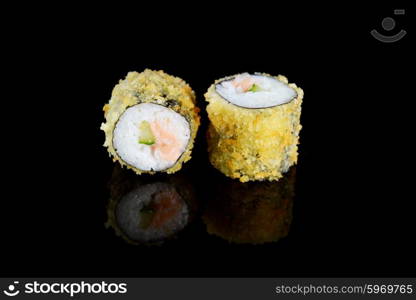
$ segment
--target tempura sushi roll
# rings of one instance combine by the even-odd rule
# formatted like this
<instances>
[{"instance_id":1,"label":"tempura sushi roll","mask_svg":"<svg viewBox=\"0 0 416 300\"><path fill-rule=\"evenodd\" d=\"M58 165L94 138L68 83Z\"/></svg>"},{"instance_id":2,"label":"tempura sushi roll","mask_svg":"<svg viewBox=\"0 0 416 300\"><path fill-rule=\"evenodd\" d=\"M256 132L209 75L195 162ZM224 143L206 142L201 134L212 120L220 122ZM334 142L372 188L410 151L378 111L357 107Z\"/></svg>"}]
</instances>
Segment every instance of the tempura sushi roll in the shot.
<instances>
[{"instance_id":1,"label":"tempura sushi roll","mask_svg":"<svg viewBox=\"0 0 416 300\"><path fill-rule=\"evenodd\" d=\"M212 189L207 197L207 203L202 218L206 226L208 233L215 235L233 243L244 244L261 244L278 241L287 235L292 221L292 211L295 192L296 167L294 166L277 182L271 182L267 181L242 183L238 181L223 177L223 180L214 181Z\"/></svg>"},{"instance_id":2,"label":"tempura sushi roll","mask_svg":"<svg viewBox=\"0 0 416 300\"><path fill-rule=\"evenodd\" d=\"M115 233L129 243L138 245L141 244L149 246L154 245L159 245L168 240L175 237L194 219L197 208L196 202L192 188L180 175L170 175L171 177L162 177L158 176L150 178L143 178L135 176L130 176L118 166L115 166L110 184L110 198L107 208L108 219L106 223L106 227L110 227L114 229Z\"/></svg>"},{"instance_id":3,"label":"tempura sushi roll","mask_svg":"<svg viewBox=\"0 0 416 300\"><path fill-rule=\"evenodd\" d=\"M173 173L179 170L182 164L191 158L191 151L200 121L198 113L198 109L195 105L195 94L188 84L179 78L171 76L161 71L154 71L146 69L143 73L129 72L126 78L114 87L110 101L103 107L106 122L101 125L101 129L105 132L105 141L104 145L108 150L114 161L118 161L121 165L133 170L138 174L159 172Z\"/></svg>"},{"instance_id":4,"label":"tempura sushi roll","mask_svg":"<svg viewBox=\"0 0 416 300\"><path fill-rule=\"evenodd\" d=\"M301 106L303 95L303 90L292 83L289 84L287 78L280 75L276 77L266 74L252 74L244 73L217 80L208 90L204 97L208 103L207 110L210 121L207 134L209 157L211 164L227 176L238 179L243 182L254 180L278 180L291 166L297 162L300 125Z\"/></svg>"}]
</instances>

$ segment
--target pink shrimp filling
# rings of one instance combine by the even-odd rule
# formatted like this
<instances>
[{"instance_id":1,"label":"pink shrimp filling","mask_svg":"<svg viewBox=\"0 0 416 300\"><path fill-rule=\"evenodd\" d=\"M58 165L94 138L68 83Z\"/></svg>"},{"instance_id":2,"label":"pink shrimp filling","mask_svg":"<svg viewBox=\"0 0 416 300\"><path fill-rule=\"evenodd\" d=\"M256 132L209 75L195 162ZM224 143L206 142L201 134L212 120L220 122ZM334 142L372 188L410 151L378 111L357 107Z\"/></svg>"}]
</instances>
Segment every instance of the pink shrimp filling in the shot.
<instances>
[{"instance_id":1,"label":"pink shrimp filling","mask_svg":"<svg viewBox=\"0 0 416 300\"><path fill-rule=\"evenodd\" d=\"M155 144L152 145L152 151L154 151L160 155L162 159L172 162L174 162L178 159L181 154L180 148L180 144L176 136L167 130L165 129L168 127L167 121L163 122L156 121L150 123L151 129L155 137Z\"/></svg>"},{"instance_id":2,"label":"pink shrimp filling","mask_svg":"<svg viewBox=\"0 0 416 300\"><path fill-rule=\"evenodd\" d=\"M248 77L246 77L242 78L237 76L234 80L231 81L232 85L237 89L241 89L244 92L248 91L253 85L254 84L254 80L252 78Z\"/></svg>"}]
</instances>

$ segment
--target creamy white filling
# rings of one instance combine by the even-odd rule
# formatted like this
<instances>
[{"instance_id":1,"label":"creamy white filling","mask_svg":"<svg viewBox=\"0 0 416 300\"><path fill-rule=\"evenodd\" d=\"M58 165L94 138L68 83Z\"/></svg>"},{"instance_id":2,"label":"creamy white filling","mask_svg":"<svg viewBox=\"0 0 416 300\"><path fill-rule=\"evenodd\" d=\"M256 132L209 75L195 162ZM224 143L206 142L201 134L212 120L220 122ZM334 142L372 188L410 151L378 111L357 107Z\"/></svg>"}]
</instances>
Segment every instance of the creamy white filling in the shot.
<instances>
[{"instance_id":1,"label":"creamy white filling","mask_svg":"<svg viewBox=\"0 0 416 300\"><path fill-rule=\"evenodd\" d=\"M142 170L151 171L149 170L159 171L164 170L174 165L177 160L185 150L190 138L190 128L188 123L184 117L178 113L170 109L160 105L151 103L142 103L128 108L120 117L115 127L113 134L113 147L122 160L128 164ZM158 124L156 128L161 128L161 134L155 134L155 141L153 145L148 145L140 143L141 129L140 125L144 121L152 124Z\"/></svg>"},{"instance_id":2,"label":"creamy white filling","mask_svg":"<svg viewBox=\"0 0 416 300\"><path fill-rule=\"evenodd\" d=\"M230 80L224 81L216 85L216 91L226 100L235 105L248 108L263 108L270 107L286 103L292 100L296 95L295 90L284 83L270 76L254 75L243 73Z\"/></svg>"}]
</instances>

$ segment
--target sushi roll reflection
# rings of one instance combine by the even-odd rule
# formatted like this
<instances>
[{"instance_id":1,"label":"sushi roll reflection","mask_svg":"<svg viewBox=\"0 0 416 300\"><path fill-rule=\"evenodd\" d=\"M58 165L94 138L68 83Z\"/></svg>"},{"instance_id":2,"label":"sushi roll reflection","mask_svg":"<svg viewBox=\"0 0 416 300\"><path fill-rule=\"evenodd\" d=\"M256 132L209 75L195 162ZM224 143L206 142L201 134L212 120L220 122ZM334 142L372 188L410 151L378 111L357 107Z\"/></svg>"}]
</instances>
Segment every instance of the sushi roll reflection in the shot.
<instances>
[{"instance_id":1,"label":"sushi roll reflection","mask_svg":"<svg viewBox=\"0 0 416 300\"><path fill-rule=\"evenodd\" d=\"M187 224L194 218L196 208L193 193L183 179L179 178L159 178L150 180L149 178L145 180L126 176L123 171L118 168L114 172L110 188L111 192L111 198L107 208L108 220L105 226L114 228L116 233L130 243L135 244L144 244L149 245L160 244L165 240L174 237L187 226Z\"/></svg>"},{"instance_id":2,"label":"sushi roll reflection","mask_svg":"<svg viewBox=\"0 0 416 300\"><path fill-rule=\"evenodd\" d=\"M216 183L214 194L209 196L208 202L203 214L203 220L206 225L207 232L220 237L232 243L245 244L261 244L271 242L275 242L286 236L287 236L292 219L292 213L296 170L293 166L278 182L255 182L243 183L226 178Z\"/></svg>"},{"instance_id":3,"label":"sushi roll reflection","mask_svg":"<svg viewBox=\"0 0 416 300\"><path fill-rule=\"evenodd\" d=\"M191 158L191 152L199 124L198 109L195 105L195 96L193 91L182 79L168 75L162 71L146 70L142 73L132 72L128 73L127 77L114 87L110 102L104 106L106 122L100 125L106 136L104 144L114 161L118 161L121 165L133 170L138 174L161 172L173 173L179 170L182 164Z\"/></svg>"},{"instance_id":4,"label":"sushi roll reflection","mask_svg":"<svg viewBox=\"0 0 416 300\"><path fill-rule=\"evenodd\" d=\"M303 91L293 83L289 84L287 78L281 75L274 77L267 74L252 74L244 73L217 80L208 90L205 97L208 102L207 110L210 123L207 134L209 158L213 166L229 177L238 179L243 182L254 180L278 180L293 165L297 162L297 146L299 139L301 106L303 95Z\"/></svg>"}]
</instances>

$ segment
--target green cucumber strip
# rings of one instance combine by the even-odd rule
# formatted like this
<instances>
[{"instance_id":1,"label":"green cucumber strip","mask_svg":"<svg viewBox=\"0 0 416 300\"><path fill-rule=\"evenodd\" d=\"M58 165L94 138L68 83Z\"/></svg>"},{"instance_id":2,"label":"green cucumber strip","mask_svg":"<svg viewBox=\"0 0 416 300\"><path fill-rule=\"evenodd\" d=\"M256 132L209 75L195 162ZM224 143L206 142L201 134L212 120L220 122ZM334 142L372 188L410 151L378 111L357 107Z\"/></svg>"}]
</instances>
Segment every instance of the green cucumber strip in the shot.
<instances>
[{"instance_id":1,"label":"green cucumber strip","mask_svg":"<svg viewBox=\"0 0 416 300\"><path fill-rule=\"evenodd\" d=\"M145 121L143 121L140 123L139 130L140 130L139 137L139 143L142 144L149 145L153 145L155 142L155 138L151 129L149 122Z\"/></svg>"},{"instance_id":2,"label":"green cucumber strip","mask_svg":"<svg viewBox=\"0 0 416 300\"><path fill-rule=\"evenodd\" d=\"M261 88L257 85L255 84L254 83L248 91L255 92L257 92L261 90Z\"/></svg>"}]
</instances>

